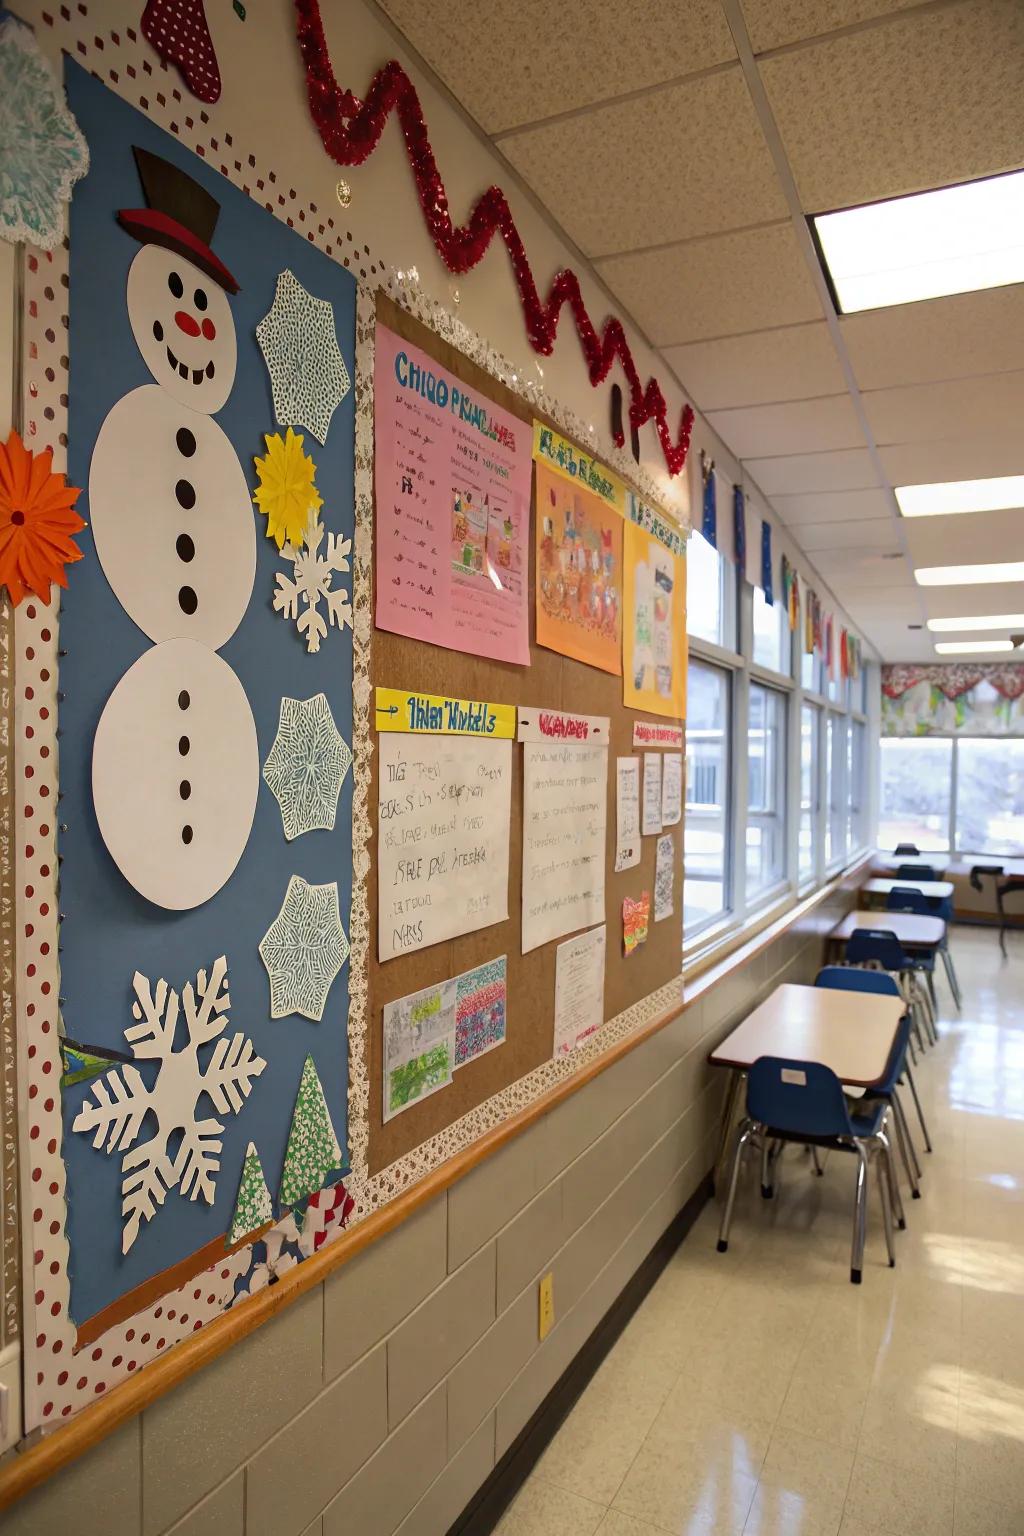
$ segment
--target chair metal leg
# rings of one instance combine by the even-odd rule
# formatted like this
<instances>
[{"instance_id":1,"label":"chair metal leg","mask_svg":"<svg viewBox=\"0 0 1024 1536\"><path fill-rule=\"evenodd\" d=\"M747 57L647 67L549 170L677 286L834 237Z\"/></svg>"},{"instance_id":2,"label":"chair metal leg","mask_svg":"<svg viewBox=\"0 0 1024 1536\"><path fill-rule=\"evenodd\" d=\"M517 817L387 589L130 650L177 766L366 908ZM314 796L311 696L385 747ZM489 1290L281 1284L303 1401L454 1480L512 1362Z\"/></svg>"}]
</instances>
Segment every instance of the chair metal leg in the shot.
<instances>
[{"instance_id":1,"label":"chair metal leg","mask_svg":"<svg viewBox=\"0 0 1024 1536\"><path fill-rule=\"evenodd\" d=\"M959 1011L962 1007L962 996L952 956L947 946L940 950L942 957L947 978L955 1005Z\"/></svg>"},{"instance_id":2,"label":"chair metal leg","mask_svg":"<svg viewBox=\"0 0 1024 1536\"><path fill-rule=\"evenodd\" d=\"M895 1267L896 1260L894 1248L891 1200L891 1187L892 1171L889 1165L889 1152L880 1146L875 1156L880 1197L883 1215L883 1223L889 1263L889 1267Z\"/></svg>"},{"instance_id":3,"label":"chair metal leg","mask_svg":"<svg viewBox=\"0 0 1024 1536\"><path fill-rule=\"evenodd\" d=\"M859 1140L854 1143L858 1161L850 1276L852 1284L860 1284L862 1279L863 1256L866 1238L866 1210L868 1159L866 1151Z\"/></svg>"},{"instance_id":4,"label":"chair metal leg","mask_svg":"<svg viewBox=\"0 0 1024 1536\"><path fill-rule=\"evenodd\" d=\"M743 1151L753 1132L753 1124L748 1120L742 1123L738 1132L728 1193L722 1217L716 1251L723 1253L727 1251L729 1235Z\"/></svg>"},{"instance_id":5,"label":"chair metal leg","mask_svg":"<svg viewBox=\"0 0 1024 1536\"><path fill-rule=\"evenodd\" d=\"M762 1139L761 1162L761 1194L763 1199L768 1200L772 1198L773 1192L771 1171L772 1167L771 1146L769 1139L766 1134Z\"/></svg>"},{"instance_id":6,"label":"chair metal leg","mask_svg":"<svg viewBox=\"0 0 1024 1536\"><path fill-rule=\"evenodd\" d=\"M885 1153L892 1211L900 1230L906 1230L906 1220L892 1155L891 1148L887 1134L884 1130L878 1132L876 1139Z\"/></svg>"},{"instance_id":7,"label":"chair metal leg","mask_svg":"<svg viewBox=\"0 0 1024 1536\"><path fill-rule=\"evenodd\" d=\"M819 1149L812 1144L810 1148L814 1168L818 1177L824 1177L824 1169L819 1154Z\"/></svg>"},{"instance_id":8,"label":"chair metal leg","mask_svg":"<svg viewBox=\"0 0 1024 1536\"><path fill-rule=\"evenodd\" d=\"M931 1153L933 1150L915 1082L909 1063L905 1063L904 1073L913 1098L924 1141L926 1152Z\"/></svg>"},{"instance_id":9,"label":"chair metal leg","mask_svg":"<svg viewBox=\"0 0 1024 1536\"><path fill-rule=\"evenodd\" d=\"M714 1167L716 1180L726 1154L732 1130L732 1124L742 1076L738 1070L730 1070L725 1102L722 1107L719 1140Z\"/></svg>"},{"instance_id":10,"label":"chair metal leg","mask_svg":"<svg viewBox=\"0 0 1024 1536\"><path fill-rule=\"evenodd\" d=\"M915 1066L917 1063L917 1055L912 1033L908 1037L908 1043L910 1058Z\"/></svg>"},{"instance_id":11,"label":"chair metal leg","mask_svg":"<svg viewBox=\"0 0 1024 1536\"><path fill-rule=\"evenodd\" d=\"M897 1143L906 1172L913 1199L920 1199L919 1183L922 1173L913 1142L898 1093L894 1090L891 1101Z\"/></svg>"},{"instance_id":12,"label":"chair metal leg","mask_svg":"<svg viewBox=\"0 0 1024 1536\"><path fill-rule=\"evenodd\" d=\"M935 988L934 969L930 969L923 972L926 982L933 1014L933 1018L937 1019L938 1009L937 997Z\"/></svg>"}]
</instances>

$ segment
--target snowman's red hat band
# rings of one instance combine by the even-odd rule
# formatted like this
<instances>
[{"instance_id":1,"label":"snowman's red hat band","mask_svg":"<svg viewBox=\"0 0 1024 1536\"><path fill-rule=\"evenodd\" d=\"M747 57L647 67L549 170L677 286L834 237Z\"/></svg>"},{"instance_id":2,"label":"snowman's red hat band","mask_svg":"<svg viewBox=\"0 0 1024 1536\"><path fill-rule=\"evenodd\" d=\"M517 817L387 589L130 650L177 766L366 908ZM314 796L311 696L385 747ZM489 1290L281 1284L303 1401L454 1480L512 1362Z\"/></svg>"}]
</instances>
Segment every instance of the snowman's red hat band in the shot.
<instances>
[{"instance_id":1,"label":"snowman's red hat band","mask_svg":"<svg viewBox=\"0 0 1024 1536\"><path fill-rule=\"evenodd\" d=\"M118 210L118 220L127 231L141 242L160 245L175 252L196 265L230 293L237 293L239 286L238 282L210 248L191 231L167 214L152 208Z\"/></svg>"}]
</instances>

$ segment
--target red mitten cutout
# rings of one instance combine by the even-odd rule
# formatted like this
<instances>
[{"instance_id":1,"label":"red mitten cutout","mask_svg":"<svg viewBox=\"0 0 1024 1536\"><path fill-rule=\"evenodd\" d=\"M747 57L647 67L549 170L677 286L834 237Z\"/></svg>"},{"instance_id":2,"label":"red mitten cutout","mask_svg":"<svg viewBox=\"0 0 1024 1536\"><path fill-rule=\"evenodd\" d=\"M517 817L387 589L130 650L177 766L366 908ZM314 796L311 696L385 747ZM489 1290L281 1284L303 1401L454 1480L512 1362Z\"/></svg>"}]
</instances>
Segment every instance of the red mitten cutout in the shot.
<instances>
[{"instance_id":1,"label":"red mitten cutout","mask_svg":"<svg viewBox=\"0 0 1024 1536\"><path fill-rule=\"evenodd\" d=\"M199 99L208 103L217 102L221 91L221 77L212 39L206 19L203 0L148 0L141 22L142 33L163 61L176 66L189 90Z\"/></svg>"}]
</instances>

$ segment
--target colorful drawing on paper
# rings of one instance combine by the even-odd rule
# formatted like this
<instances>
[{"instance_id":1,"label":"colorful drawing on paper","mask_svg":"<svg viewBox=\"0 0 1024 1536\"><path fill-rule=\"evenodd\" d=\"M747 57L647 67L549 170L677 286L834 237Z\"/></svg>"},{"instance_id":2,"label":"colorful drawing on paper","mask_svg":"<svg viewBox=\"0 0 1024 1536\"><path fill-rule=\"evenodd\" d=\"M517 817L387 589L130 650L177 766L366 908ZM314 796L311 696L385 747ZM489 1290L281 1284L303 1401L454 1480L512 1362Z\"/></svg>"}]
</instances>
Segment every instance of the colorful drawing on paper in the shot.
<instances>
[{"instance_id":1,"label":"colorful drawing on paper","mask_svg":"<svg viewBox=\"0 0 1024 1536\"><path fill-rule=\"evenodd\" d=\"M622 672L623 495L621 484L608 472L609 498L592 489L589 479L571 477L547 456L539 455L536 464L536 506L535 523L537 644L617 676Z\"/></svg>"},{"instance_id":2,"label":"colorful drawing on paper","mask_svg":"<svg viewBox=\"0 0 1024 1536\"><path fill-rule=\"evenodd\" d=\"M504 1043L506 1037L507 993L507 959L503 956L460 975L456 980L455 1069Z\"/></svg>"},{"instance_id":3,"label":"colorful drawing on paper","mask_svg":"<svg viewBox=\"0 0 1024 1536\"><path fill-rule=\"evenodd\" d=\"M681 719L685 713L686 667L687 648L685 599L686 587L685 543L683 534L661 514L641 502L629 492L624 530L623 702L627 707Z\"/></svg>"},{"instance_id":4,"label":"colorful drawing on paper","mask_svg":"<svg viewBox=\"0 0 1024 1536\"><path fill-rule=\"evenodd\" d=\"M528 553L531 459L531 428L468 386L426 353L378 324L375 357L375 460L377 581L375 618L378 627L453 650L520 665L529 665L528 606Z\"/></svg>"},{"instance_id":5,"label":"colorful drawing on paper","mask_svg":"<svg viewBox=\"0 0 1024 1536\"><path fill-rule=\"evenodd\" d=\"M450 1083L455 1063L457 981L448 979L386 1004L383 1011L383 1118L386 1122L416 1102Z\"/></svg>"},{"instance_id":6,"label":"colorful drawing on paper","mask_svg":"<svg viewBox=\"0 0 1024 1536\"><path fill-rule=\"evenodd\" d=\"M644 892L639 899L624 898L622 908L624 954L627 958L636 953L639 947L647 941L649 929L650 911L650 892Z\"/></svg>"}]
</instances>

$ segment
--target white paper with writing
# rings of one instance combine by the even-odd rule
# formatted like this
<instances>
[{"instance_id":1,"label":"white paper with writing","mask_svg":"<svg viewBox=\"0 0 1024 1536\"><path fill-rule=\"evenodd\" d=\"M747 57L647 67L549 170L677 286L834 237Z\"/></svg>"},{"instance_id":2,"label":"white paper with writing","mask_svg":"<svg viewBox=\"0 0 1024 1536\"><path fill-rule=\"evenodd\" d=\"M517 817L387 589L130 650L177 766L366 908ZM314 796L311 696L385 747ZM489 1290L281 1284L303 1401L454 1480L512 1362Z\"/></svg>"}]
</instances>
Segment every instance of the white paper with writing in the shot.
<instances>
[{"instance_id":1,"label":"white paper with writing","mask_svg":"<svg viewBox=\"0 0 1024 1536\"><path fill-rule=\"evenodd\" d=\"M682 750L684 743L684 728L680 725L674 725L667 722L655 722L638 720L634 722L633 737L633 747L664 747Z\"/></svg>"},{"instance_id":2,"label":"white paper with writing","mask_svg":"<svg viewBox=\"0 0 1024 1536\"><path fill-rule=\"evenodd\" d=\"M505 920L508 915L508 878L512 751L512 741L383 733L378 739L379 762L378 919L381 961Z\"/></svg>"},{"instance_id":3,"label":"white paper with writing","mask_svg":"<svg viewBox=\"0 0 1024 1536\"><path fill-rule=\"evenodd\" d=\"M603 1025L606 930L604 924L559 944L556 954L554 1042L553 1056L568 1054Z\"/></svg>"},{"instance_id":4,"label":"white paper with writing","mask_svg":"<svg viewBox=\"0 0 1024 1536\"><path fill-rule=\"evenodd\" d=\"M545 741L524 745L524 794L522 952L526 953L547 941L604 919L604 867L606 830L608 754L606 746L583 746Z\"/></svg>"},{"instance_id":5,"label":"white paper with writing","mask_svg":"<svg viewBox=\"0 0 1024 1536\"><path fill-rule=\"evenodd\" d=\"M642 816L642 831L644 835L661 833L662 827L662 754L655 752L644 752Z\"/></svg>"},{"instance_id":6,"label":"white paper with writing","mask_svg":"<svg viewBox=\"0 0 1024 1536\"><path fill-rule=\"evenodd\" d=\"M616 764L616 851L614 869L618 873L639 864L641 847L640 812L640 761L638 757L618 757Z\"/></svg>"},{"instance_id":7,"label":"white paper with writing","mask_svg":"<svg viewBox=\"0 0 1024 1536\"><path fill-rule=\"evenodd\" d=\"M386 1004L383 1011L384 1068L383 1073L383 1118L385 1122L411 1105L452 1082L455 1059L456 998L457 981L452 978Z\"/></svg>"},{"instance_id":8,"label":"white paper with writing","mask_svg":"<svg viewBox=\"0 0 1024 1536\"><path fill-rule=\"evenodd\" d=\"M662 803L661 814L663 826L675 826L681 821L682 813L683 761L681 754L667 753L663 756L662 779Z\"/></svg>"},{"instance_id":9,"label":"white paper with writing","mask_svg":"<svg viewBox=\"0 0 1024 1536\"><path fill-rule=\"evenodd\" d=\"M656 858L654 892L654 909L653 920L657 922L673 915L674 857L674 841L671 834L666 834L658 838L656 849Z\"/></svg>"}]
</instances>

